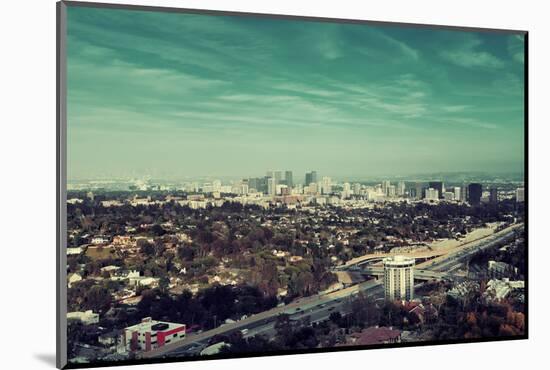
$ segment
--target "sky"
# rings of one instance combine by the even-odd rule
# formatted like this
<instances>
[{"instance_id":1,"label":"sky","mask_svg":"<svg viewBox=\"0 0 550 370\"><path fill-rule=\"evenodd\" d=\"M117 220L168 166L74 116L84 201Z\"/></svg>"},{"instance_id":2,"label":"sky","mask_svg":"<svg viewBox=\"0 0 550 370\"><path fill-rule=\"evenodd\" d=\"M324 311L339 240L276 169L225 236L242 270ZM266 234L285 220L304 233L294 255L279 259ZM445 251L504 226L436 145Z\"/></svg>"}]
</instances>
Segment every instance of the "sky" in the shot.
<instances>
[{"instance_id":1,"label":"sky","mask_svg":"<svg viewBox=\"0 0 550 370\"><path fill-rule=\"evenodd\" d=\"M293 170L297 176L306 171L317 170L321 175L361 177L455 171L522 172L524 159L524 40L523 35L367 24L336 23L269 18L171 13L69 6L67 34L68 179L112 178L148 176L170 179L204 176L263 176L267 170Z\"/></svg>"}]
</instances>

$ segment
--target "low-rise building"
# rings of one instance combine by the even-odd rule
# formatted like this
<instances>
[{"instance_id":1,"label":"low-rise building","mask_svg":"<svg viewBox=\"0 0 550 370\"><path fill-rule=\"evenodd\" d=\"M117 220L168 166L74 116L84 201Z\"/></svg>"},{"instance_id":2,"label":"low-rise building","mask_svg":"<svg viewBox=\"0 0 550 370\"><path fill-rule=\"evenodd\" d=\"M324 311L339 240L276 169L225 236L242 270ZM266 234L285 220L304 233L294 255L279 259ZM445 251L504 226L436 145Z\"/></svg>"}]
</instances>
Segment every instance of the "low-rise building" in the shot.
<instances>
[{"instance_id":1,"label":"low-rise building","mask_svg":"<svg viewBox=\"0 0 550 370\"><path fill-rule=\"evenodd\" d=\"M123 340L125 347L128 351L149 351L156 348L159 348L165 345L183 340L186 335L186 325L177 323L165 322L154 320L150 317L145 318L138 324L125 328L123 332Z\"/></svg>"},{"instance_id":2,"label":"low-rise building","mask_svg":"<svg viewBox=\"0 0 550 370\"><path fill-rule=\"evenodd\" d=\"M67 314L67 320L73 320L78 321L86 325L95 324L99 322L99 314L95 313L91 310L88 310L83 312L79 311L69 312Z\"/></svg>"},{"instance_id":3,"label":"low-rise building","mask_svg":"<svg viewBox=\"0 0 550 370\"><path fill-rule=\"evenodd\" d=\"M349 336L346 342L347 345L373 345L380 344L397 343L401 342L401 331L397 329L390 327L382 327L375 326L364 329L360 332L352 334Z\"/></svg>"},{"instance_id":4,"label":"low-rise building","mask_svg":"<svg viewBox=\"0 0 550 370\"><path fill-rule=\"evenodd\" d=\"M69 247L71 248L67 248L66 251L67 255L77 255L83 252L83 247Z\"/></svg>"},{"instance_id":5,"label":"low-rise building","mask_svg":"<svg viewBox=\"0 0 550 370\"><path fill-rule=\"evenodd\" d=\"M71 288L73 284L82 280L82 276L77 273L73 273L68 276L68 282L67 284L68 288Z\"/></svg>"},{"instance_id":6,"label":"low-rise building","mask_svg":"<svg viewBox=\"0 0 550 370\"><path fill-rule=\"evenodd\" d=\"M507 263L490 260L488 263L488 272L490 277L497 278L510 277L517 274L517 268Z\"/></svg>"},{"instance_id":7,"label":"low-rise building","mask_svg":"<svg viewBox=\"0 0 550 370\"><path fill-rule=\"evenodd\" d=\"M500 300L506 298L512 291L517 290L524 290L524 280L515 281L511 281L505 278L501 280L494 279L490 280L487 284L487 289L485 290L484 297L490 300Z\"/></svg>"}]
</instances>

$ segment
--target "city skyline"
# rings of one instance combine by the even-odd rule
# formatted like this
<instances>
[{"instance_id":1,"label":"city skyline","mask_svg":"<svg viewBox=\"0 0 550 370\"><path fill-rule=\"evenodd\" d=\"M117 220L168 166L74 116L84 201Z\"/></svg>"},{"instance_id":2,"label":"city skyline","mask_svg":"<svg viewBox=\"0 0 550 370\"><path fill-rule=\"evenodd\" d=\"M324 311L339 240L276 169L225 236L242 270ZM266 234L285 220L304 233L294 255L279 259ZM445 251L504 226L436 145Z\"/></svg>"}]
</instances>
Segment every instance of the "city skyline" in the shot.
<instances>
[{"instance_id":1,"label":"city skyline","mask_svg":"<svg viewBox=\"0 0 550 370\"><path fill-rule=\"evenodd\" d=\"M524 163L523 38L517 35L357 24L339 24L277 19L161 13L125 10L69 8L68 28L68 179L120 176L154 176L168 179L189 176L221 176L262 174L266 168L281 169L292 168L295 174L304 174L314 163L319 173L329 173L334 177L446 171L522 172Z\"/></svg>"}]
</instances>

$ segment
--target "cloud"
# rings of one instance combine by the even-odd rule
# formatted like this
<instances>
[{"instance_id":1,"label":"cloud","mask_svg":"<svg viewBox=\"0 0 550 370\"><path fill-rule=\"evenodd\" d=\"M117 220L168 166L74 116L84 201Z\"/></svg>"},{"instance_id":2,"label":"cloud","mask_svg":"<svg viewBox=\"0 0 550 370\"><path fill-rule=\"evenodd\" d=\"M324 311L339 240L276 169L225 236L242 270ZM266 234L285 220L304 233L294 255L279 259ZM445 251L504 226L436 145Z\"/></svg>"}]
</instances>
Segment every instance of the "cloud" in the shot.
<instances>
[{"instance_id":1,"label":"cloud","mask_svg":"<svg viewBox=\"0 0 550 370\"><path fill-rule=\"evenodd\" d=\"M483 50L479 50L482 45L481 40L472 37L458 47L450 50L441 51L440 56L447 61L456 65L467 68L474 68L478 67L489 68L500 68L504 66L504 62L489 52Z\"/></svg>"},{"instance_id":2,"label":"cloud","mask_svg":"<svg viewBox=\"0 0 550 370\"><path fill-rule=\"evenodd\" d=\"M446 106L442 106L441 108L443 111L453 113L462 112L470 108L470 106L468 105L448 105Z\"/></svg>"},{"instance_id":3,"label":"cloud","mask_svg":"<svg viewBox=\"0 0 550 370\"><path fill-rule=\"evenodd\" d=\"M278 84L272 86L274 89L279 90L287 91L321 97L333 97L338 95L338 92L333 91L325 89L314 87L309 85L292 82L287 82Z\"/></svg>"},{"instance_id":4,"label":"cloud","mask_svg":"<svg viewBox=\"0 0 550 370\"><path fill-rule=\"evenodd\" d=\"M419 59L420 53L415 49L414 49L407 44L403 42L393 38L382 32L379 32L380 37L392 47L398 50L402 54L407 57L416 61Z\"/></svg>"},{"instance_id":5,"label":"cloud","mask_svg":"<svg viewBox=\"0 0 550 370\"><path fill-rule=\"evenodd\" d=\"M441 120L441 122L454 124L465 125L477 128L488 129L493 130L499 128L496 124L472 118L464 118L460 117L458 118L449 118Z\"/></svg>"},{"instance_id":6,"label":"cloud","mask_svg":"<svg viewBox=\"0 0 550 370\"><path fill-rule=\"evenodd\" d=\"M516 62L523 64L524 62L524 36L520 35L513 35L508 38L508 52Z\"/></svg>"}]
</instances>

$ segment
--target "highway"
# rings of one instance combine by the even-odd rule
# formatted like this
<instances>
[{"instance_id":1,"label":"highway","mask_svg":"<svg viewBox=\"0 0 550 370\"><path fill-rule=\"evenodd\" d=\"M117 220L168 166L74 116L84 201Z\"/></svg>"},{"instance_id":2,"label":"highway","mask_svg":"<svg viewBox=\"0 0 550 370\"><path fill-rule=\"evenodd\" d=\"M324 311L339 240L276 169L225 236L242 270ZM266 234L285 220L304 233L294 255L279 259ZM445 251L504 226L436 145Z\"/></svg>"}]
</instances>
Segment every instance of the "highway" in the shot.
<instances>
[{"instance_id":1,"label":"highway","mask_svg":"<svg viewBox=\"0 0 550 370\"><path fill-rule=\"evenodd\" d=\"M274 322L279 314L288 314L294 320L299 320L308 317L311 322L326 320L332 312L337 310L343 313L344 306L347 300L361 292L374 296L383 292L382 280L373 279L330 293L298 299L285 306L277 307L257 314L237 322L223 325L213 329L199 333L191 333L184 339L147 352L138 353L139 358L150 358L184 356L196 355L205 347L214 336L222 334L229 334L236 331L246 329L244 336L249 337L259 334L274 335ZM485 237L465 243L454 249L425 262L416 265L415 276L423 280L442 279L448 277L447 272L469 256L481 250L493 247L496 243L511 237L514 229L523 228L523 224L517 224ZM379 275L383 272L381 267L366 267L366 271L371 272L375 275ZM353 269L353 265L347 267Z\"/></svg>"}]
</instances>

